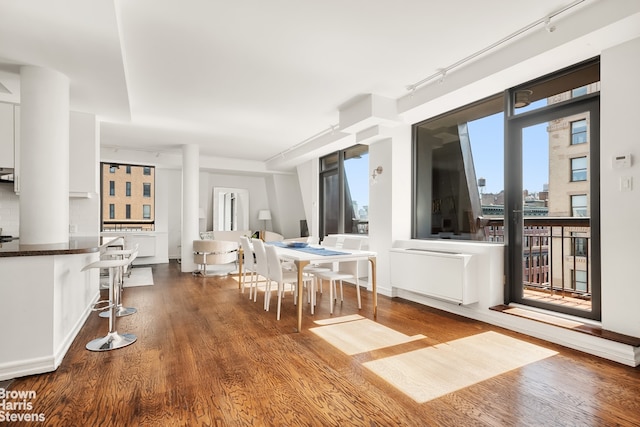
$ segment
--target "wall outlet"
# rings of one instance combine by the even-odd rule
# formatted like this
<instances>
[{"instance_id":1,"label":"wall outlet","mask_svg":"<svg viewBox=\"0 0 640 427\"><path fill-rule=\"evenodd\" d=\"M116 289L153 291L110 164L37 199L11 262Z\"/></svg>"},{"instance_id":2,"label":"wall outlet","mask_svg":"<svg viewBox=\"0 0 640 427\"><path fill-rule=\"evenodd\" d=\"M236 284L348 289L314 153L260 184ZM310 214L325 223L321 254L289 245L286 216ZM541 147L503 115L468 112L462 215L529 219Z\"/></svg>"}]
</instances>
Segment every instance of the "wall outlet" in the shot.
<instances>
[{"instance_id":1,"label":"wall outlet","mask_svg":"<svg viewBox=\"0 0 640 427\"><path fill-rule=\"evenodd\" d=\"M69 233L77 233L78 229L78 226L75 224L70 224L69 227Z\"/></svg>"}]
</instances>

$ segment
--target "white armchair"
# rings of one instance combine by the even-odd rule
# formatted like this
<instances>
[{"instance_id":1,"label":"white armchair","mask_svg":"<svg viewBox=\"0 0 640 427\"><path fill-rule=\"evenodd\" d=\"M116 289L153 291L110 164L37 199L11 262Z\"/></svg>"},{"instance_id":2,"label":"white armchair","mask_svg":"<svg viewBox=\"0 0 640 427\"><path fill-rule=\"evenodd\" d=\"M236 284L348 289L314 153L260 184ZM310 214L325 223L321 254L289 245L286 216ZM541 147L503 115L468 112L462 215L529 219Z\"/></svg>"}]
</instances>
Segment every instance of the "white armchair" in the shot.
<instances>
[{"instance_id":1,"label":"white armchair","mask_svg":"<svg viewBox=\"0 0 640 427\"><path fill-rule=\"evenodd\" d=\"M198 266L198 270L193 273L205 276L210 275L225 275L234 270L238 259L238 242L219 240L193 240L194 261ZM207 266L214 266L218 267L210 274L208 275Z\"/></svg>"}]
</instances>

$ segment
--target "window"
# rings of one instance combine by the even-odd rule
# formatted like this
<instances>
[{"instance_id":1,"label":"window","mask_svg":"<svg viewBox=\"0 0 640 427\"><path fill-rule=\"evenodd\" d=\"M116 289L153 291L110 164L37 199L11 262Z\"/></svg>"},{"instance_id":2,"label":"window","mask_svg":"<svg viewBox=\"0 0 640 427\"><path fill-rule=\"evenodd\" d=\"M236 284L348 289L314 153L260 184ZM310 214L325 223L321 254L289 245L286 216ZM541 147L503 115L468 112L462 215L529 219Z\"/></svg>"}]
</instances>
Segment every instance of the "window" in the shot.
<instances>
[{"instance_id":1,"label":"window","mask_svg":"<svg viewBox=\"0 0 640 427\"><path fill-rule=\"evenodd\" d=\"M155 230L154 200L155 168L150 166L107 163L101 163L101 227L101 231L151 231ZM120 189L116 193L116 188Z\"/></svg>"},{"instance_id":2,"label":"window","mask_svg":"<svg viewBox=\"0 0 640 427\"><path fill-rule=\"evenodd\" d=\"M320 159L320 236L331 234L340 233L368 234L369 167L368 147L363 145L357 145L341 151L329 154Z\"/></svg>"},{"instance_id":3,"label":"window","mask_svg":"<svg viewBox=\"0 0 640 427\"><path fill-rule=\"evenodd\" d=\"M584 233L572 232L571 235L573 243L572 248L572 255L576 256L587 257L587 237L580 237L585 235Z\"/></svg>"},{"instance_id":4,"label":"window","mask_svg":"<svg viewBox=\"0 0 640 427\"><path fill-rule=\"evenodd\" d=\"M572 90L572 96L573 98L582 96L588 94L588 87L586 86L581 86L583 87L576 88Z\"/></svg>"},{"instance_id":5,"label":"window","mask_svg":"<svg viewBox=\"0 0 640 427\"><path fill-rule=\"evenodd\" d=\"M599 111L600 71L599 58L594 58L489 97L412 125L412 197L411 238L416 239L449 239L505 242L505 300L596 320L600 319L599 174ZM568 306L550 299L537 298L539 291L570 289L571 269L579 270L584 267L588 280L578 277L579 287L589 287L589 296L578 306Z\"/></svg>"},{"instance_id":6,"label":"window","mask_svg":"<svg viewBox=\"0 0 640 427\"><path fill-rule=\"evenodd\" d=\"M575 121L571 123L571 144L573 145L585 143L587 142L587 123L585 118L581 120Z\"/></svg>"},{"instance_id":7,"label":"window","mask_svg":"<svg viewBox=\"0 0 640 427\"><path fill-rule=\"evenodd\" d=\"M571 202L572 216L577 217L586 217L588 212L587 207L587 194L581 195L571 195Z\"/></svg>"},{"instance_id":8,"label":"window","mask_svg":"<svg viewBox=\"0 0 640 427\"><path fill-rule=\"evenodd\" d=\"M583 181L587 181L587 157L581 157L577 158L571 158L571 182Z\"/></svg>"},{"instance_id":9,"label":"window","mask_svg":"<svg viewBox=\"0 0 640 427\"><path fill-rule=\"evenodd\" d=\"M588 281L587 272L582 270L572 270L573 288L577 291L588 292Z\"/></svg>"},{"instance_id":10,"label":"window","mask_svg":"<svg viewBox=\"0 0 640 427\"><path fill-rule=\"evenodd\" d=\"M503 155L504 131L503 95L500 94L417 124L413 130L413 167L414 171L413 194L414 204L412 237L420 239L433 238L468 240L485 240L484 232L477 226L479 217L503 217L504 183Z\"/></svg>"}]
</instances>

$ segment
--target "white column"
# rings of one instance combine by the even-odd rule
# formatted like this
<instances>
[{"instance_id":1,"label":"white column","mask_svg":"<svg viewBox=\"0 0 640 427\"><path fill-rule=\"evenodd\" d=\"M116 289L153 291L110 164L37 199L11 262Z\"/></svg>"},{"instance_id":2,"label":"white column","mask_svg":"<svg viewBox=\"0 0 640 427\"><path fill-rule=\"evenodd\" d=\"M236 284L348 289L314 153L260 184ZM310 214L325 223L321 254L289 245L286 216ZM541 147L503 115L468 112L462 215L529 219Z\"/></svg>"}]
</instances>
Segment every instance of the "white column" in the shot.
<instances>
[{"instance_id":1,"label":"white column","mask_svg":"<svg viewBox=\"0 0 640 427\"><path fill-rule=\"evenodd\" d=\"M56 71L34 66L22 66L21 70L20 163L20 195L19 199L20 215L19 235L21 244L39 244L68 243L69 235L69 79L64 75Z\"/></svg>"},{"instance_id":2,"label":"white column","mask_svg":"<svg viewBox=\"0 0 640 427\"><path fill-rule=\"evenodd\" d=\"M183 159L182 172L182 219L181 242L181 272L191 272L196 270L196 265L193 261L193 240L199 239L199 146L192 144L182 146Z\"/></svg>"}]
</instances>

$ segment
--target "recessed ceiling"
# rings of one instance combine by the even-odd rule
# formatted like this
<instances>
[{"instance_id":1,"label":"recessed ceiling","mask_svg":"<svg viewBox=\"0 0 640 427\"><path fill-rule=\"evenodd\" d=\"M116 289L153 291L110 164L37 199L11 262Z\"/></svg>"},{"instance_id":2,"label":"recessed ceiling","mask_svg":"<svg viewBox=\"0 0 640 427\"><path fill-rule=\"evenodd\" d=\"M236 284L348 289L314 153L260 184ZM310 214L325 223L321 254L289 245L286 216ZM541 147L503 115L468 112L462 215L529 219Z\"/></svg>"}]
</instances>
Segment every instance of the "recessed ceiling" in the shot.
<instances>
[{"instance_id":1,"label":"recessed ceiling","mask_svg":"<svg viewBox=\"0 0 640 427\"><path fill-rule=\"evenodd\" d=\"M19 65L37 65L57 70L70 77L72 110L95 113L101 121L101 144L158 151L177 150L182 144L198 144L205 155L263 161L338 123L338 106L369 92L396 100L407 93L406 87L501 39L519 29L570 4L571 0L539 0L519 3L511 0L458 1L325 0L316 2L295 0L235 0L231 1L189 0L174 1L162 0L25 0L0 2L0 82L8 91L0 91L0 100L19 102Z\"/></svg>"}]
</instances>

